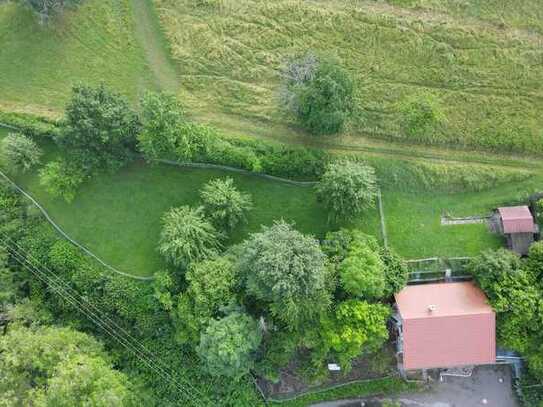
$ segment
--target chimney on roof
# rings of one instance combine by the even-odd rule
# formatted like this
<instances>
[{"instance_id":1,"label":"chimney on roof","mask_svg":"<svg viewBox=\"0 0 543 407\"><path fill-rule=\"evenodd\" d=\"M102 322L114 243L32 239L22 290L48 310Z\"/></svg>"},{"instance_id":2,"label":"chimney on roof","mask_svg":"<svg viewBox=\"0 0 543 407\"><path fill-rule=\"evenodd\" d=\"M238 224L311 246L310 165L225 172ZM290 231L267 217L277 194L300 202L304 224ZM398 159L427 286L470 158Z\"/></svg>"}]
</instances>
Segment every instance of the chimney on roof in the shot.
<instances>
[{"instance_id":1,"label":"chimney on roof","mask_svg":"<svg viewBox=\"0 0 543 407\"><path fill-rule=\"evenodd\" d=\"M428 311L429 313L433 313L437 308L436 305L432 304L428 305Z\"/></svg>"}]
</instances>

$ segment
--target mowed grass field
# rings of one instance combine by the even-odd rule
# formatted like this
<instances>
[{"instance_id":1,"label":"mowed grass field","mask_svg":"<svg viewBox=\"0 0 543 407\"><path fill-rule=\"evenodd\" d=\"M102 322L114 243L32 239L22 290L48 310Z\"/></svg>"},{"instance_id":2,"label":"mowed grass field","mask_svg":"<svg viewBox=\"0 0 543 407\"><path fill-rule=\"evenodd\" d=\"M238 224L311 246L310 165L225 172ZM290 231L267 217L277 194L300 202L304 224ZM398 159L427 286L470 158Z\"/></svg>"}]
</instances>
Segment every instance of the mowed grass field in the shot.
<instances>
[{"instance_id":1,"label":"mowed grass field","mask_svg":"<svg viewBox=\"0 0 543 407\"><path fill-rule=\"evenodd\" d=\"M249 216L248 224L236 230L228 244L240 242L250 233L281 218L294 223L297 229L321 239L331 226L327 224L326 212L317 200L313 188L294 186L257 177L215 170L189 169L166 165L150 165L138 160L114 175L103 174L84 184L72 204L52 198L39 183L37 171L15 177L16 181L44 206L54 220L72 237L87 247L108 263L127 273L144 276L150 275L165 266L156 249L160 233L160 218L169 208L180 205L199 205L199 189L210 179L231 176L240 189L252 195L255 207ZM388 185L383 188L384 212L390 245L408 259L438 256L471 256L487 248L498 248L502 243L500 238L488 232L484 225L440 226L440 216L445 213L458 216L485 214L497 205L510 202L526 192L537 187L542 177L533 177L528 180L502 185L498 188L472 193L418 192L406 192ZM381 238L378 210L374 209L367 212L354 222L343 226L359 228L365 232ZM46 142L44 162L59 154L55 146ZM0 128L0 138L8 133Z\"/></svg>"},{"instance_id":2,"label":"mowed grass field","mask_svg":"<svg viewBox=\"0 0 543 407\"><path fill-rule=\"evenodd\" d=\"M288 124L278 111L276 102L282 64L287 56L310 49L338 55L357 81L358 111L349 134L353 136L368 136L396 140L443 144L488 150L543 153L543 117L540 113L543 106L543 11L539 0L520 0L512 2L477 0L472 1L392 0L388 2L337 0L315 1L287 0L268 1L250 0L154 0L174 58L182 75L180 96L197 118L236 131L284 138L296 138L301 133ZM435 96L447 119L442 131L430 139L407 140L401 130L400 103L406 98L426 93Z\"/></svg>"},{"instance_id":3,"label":"mowed grass field","mask_svg":"<svg viewBox=\"0 0 543 407\"><path fill-rule=\"evenodd\" d=\"M57 116L62 113L64 105L68 99L72 85L81 82L91 84L103 83L125 95L135 103L143 89L156 88L156 82L147 64L142 45L137 41L136 29L129 0L84 0L78 8L68 10L60 17L43 27L39 24L35 15L17 2L0 2L0 108L7 111L20 111L49 116Z\"/></svg>"}]
</instances>

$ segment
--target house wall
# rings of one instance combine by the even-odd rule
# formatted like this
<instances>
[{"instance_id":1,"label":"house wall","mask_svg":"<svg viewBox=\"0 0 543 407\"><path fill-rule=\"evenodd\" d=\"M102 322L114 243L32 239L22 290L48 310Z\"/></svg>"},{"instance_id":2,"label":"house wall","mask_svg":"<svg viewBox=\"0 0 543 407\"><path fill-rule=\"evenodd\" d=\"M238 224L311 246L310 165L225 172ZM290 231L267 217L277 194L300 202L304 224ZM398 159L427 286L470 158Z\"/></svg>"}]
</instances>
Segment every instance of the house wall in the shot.
<instances>
[{"instance_id":1,"label":"house wall","mask_svg":"<svg viewBox=\"0 0 543 407\"><path fill-rule=\"evenodd\" d=\"M496 363L495 328L495 313L486 313L476 315L433 317L403 320L403 363L405 369L442 368L471 365Z\"/></svg>"},{"instance_id":2,"label":"house wall","mask_svg":"<svg viewBox=\"0 0 543 407\"><path fill-rule=\"evenodd\" d=\"M508 241L510 242L510 246L512 250L521 255L527 255L530 246L534 241L534 233L517 233L509 235Z\"/></svg>"}]
</instances>

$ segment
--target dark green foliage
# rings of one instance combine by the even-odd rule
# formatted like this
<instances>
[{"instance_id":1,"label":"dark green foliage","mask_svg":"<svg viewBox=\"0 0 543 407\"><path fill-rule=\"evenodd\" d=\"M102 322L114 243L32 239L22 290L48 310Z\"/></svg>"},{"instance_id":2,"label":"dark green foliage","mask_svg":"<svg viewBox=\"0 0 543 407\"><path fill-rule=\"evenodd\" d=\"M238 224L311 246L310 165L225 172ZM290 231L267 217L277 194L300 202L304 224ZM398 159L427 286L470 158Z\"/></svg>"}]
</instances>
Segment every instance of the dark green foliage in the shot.
<instances>
[{"instance_id":1,"label":"dark green foliage","mask_svg":"<svg viewBox=\"0 0 543 407\"><path fill-rule=\"evenodd\" d=\"M530 246L527 263L527 269L531 271L537 281L541 282L543 289L543 241L539 241L534 243Z\"/></svg>"},{"instance_id":2,"label":"dark green foliage","mask_svg":"<svg viewBox=\"0 0 543 407\"><path fill-rule=\"evenodd\" d=\"M380 255L385 267L385 282L386 286L385 290L386 294L390 296L402 290L407 284L409 271L404 260L392 250L382 247Z\"/></svg>"},{"instance_id":3,"label":"dark green foliage","mask_svg":"<svg viewBox=\"0 0 543 407\"><path fill-rule=\"evenodd\" d=\"M13 270L9 269L7 264L8 258L8 254L4 247L0 246L0 281L2 282L0 285L0 315L4 312L9 304L12 303L16 296L19 288L15 278Z\"/></svg>"},{"instance_id":4,"label":"dark green foliage","mask_svg":"<svg viewBox=\"0 0 543 407\"><path fill-rule=\"evenodd\" d=\"M40 184L43 185L47 192L56 197L62 198L68 202L72 202L76 195L78 189L88 176L78 163L61 160L49 162L45 167L40 170Z\"/></svg>"},{"instance_id":5,"label":"dark green foliage","mask_svg":"<svg viewBox=\"0 0 543 407\"><path fill-rule=\"evenodd\" d=\"M183 206L178 208L173 208L164 215L162 220L163 224L159 246L160 253L171 263L176 266L187 267L191 262L204 260L212 257L217 254L221 246L219 240L219 236L216 230L210 222L204 218L204 212L202 207L193 209L187 206Z\"/></svg>"},{"instance_id":6,"label":"dark green foliage","mask_svg":"<svg viewBox=\"0 0 543 407\"><path fill-rule=\"evenodd\" d=\"M295 230L289 225L281 221L270 227L262 227L262 231L251 236L243 245L239 258L239 268L241 275L245 280L247 292L264 303L269 304L269 308L273 317L285 324L289 329L294 330L300 329L316 317L327 308L330 301L327 283L328 270L325 264L325 257L315 239L309 236L305 236Z\"/></svg>"},{"instance_id":7,"label":"dark green foliage","mask_svg":"<svg viewBox=\"0 0 543 407\"><path fill-rule=\"evenodd\" d=\"M377 188L375 173L373 168L365 164L349 161L339 161L329 165L320 182L317 188L318 196L327 208L329 212L329 219L335 221L347 219L351 219L360 214L365 210L373 207L376 198Z\"/></svg>"},{"instance_id":8,"label":"dark green foliage","mask_svg":"<svg viewBox=\"0 0 543 407\"><path fill-rule=\"evenodd\" d=\"M83 171L89 172L101 169L114 170L118 169L128 161L134 149L140 125L137 116L123 97L107 89L102 85L95 88L87 86L79 85L73 88L72 97L66 108L65 126L57 139L60 145Z\"/></svg>"},{"instance_id":9,"label":"dark green foliage","mask_svg":"<svg viewBox=\"0 0 543 407\"><path fill-rule=\"evenodd\" d=\"M543 378L543 291L541 286L536 283L535 274L530 268L530 263L534 268L537 263L537 249L533 252L535 258L522 262L517 255L502 249L495 251L487 251L472 260L468 268L489 298L490 303L497 313L497 335L499 343L503 346L520 352L527 360L530 371L539 378Z\"/></svg>"},{"instance_id":10,"label":"dark green foliage","mask_svg":"<svg viewBox=\"0 0 543 407\"><path fill-rule=\"evenodd\" d=\"M301 126L313 134L332 134L340 132L343 128L345 123L350 117L354 107L354 84L348 71L342 67L337 60L325 57L317 57L309 55L294 57L288 64L283 73L284 79L281 102L296 119Z\"/></svg>"},{"instance_id":11,"label":"dark green foliage","mask_svg":"<svg viewBox=\"0 0 543 407\"><path fill-rule=\"evenodd\" d=\"M188 286L186 290L179 295L178 303L175 317L176 337L180 343L188 343L196 345L200 337L200 333L210 322L214 318L223 316L222 310L236 302L237 272L231 260L227 257L220 257L192 264L185 276Z\"/></svg>"},{"instance_id":12,"label":"dark green foliage","mask_svg":"<svg viewBox=\"0 0 543 407\"><path fill-rule=\"evenodd\" d=\"M204 209L208 217L218 229L227 232L231 232L238 224L247 222L246 216L247 212L252 208L252 200L249 194L238 191L234 185L232 177L223 179L215 179L208 182L202 189L200 193Z\"/></svg>"},{"instance_id":13,"label":"dark green foliage","mask_svg":"<svg viewBox=\"0 0 543 407\"><path fill-rule=\"evenodd\" d=\"M207 371L211 374L217 376L225 376L238 379L247 374L254 364L254 355L261 341L261 334L255 321L249 316L245 314L235 312L219 320L212 320L206 330L202 333L199 345L197 351Z\"/></svg>"}]
</instances>

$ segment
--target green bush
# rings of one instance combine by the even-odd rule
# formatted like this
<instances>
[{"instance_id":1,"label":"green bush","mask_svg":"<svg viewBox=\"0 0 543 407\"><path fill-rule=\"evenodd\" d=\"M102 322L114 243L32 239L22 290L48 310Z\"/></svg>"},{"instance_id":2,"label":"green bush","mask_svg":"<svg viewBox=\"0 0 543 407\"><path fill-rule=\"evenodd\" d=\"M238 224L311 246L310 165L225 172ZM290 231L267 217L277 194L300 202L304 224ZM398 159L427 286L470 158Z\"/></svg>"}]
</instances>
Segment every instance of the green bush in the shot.
<instances>
[{"instance_id":1,"label":"green bush","mask_svg":"<svg viewBox=\"0 0 543 407\"><path fill-rule=\"evenodd\" d=\"M437 100L431 95L425 94L411 97L402 102L400 109L403 117L402 124L402 130L410 139L418 141L434 142L440 138L439 134L440 128L445 121L445 117L441 110Z\"/></svg>"},{"instance_id":2,"label":"green bush","mask_svg":"<svg viewBox=\"0 0 543 407\"><path fill-rule=\"evenodd\" d=\"M12 126L16 128L24 134L33 138L46 137L55 137L59 132L59 126L57 122L52 120L27 114L6 112L0 110L0 123Z\"/></svg>"},{"instance_id":3,"label":"green bush","mask_svg":"<svg viewBox=\"0 0 543 407\"><path fill-rule=\"evenodd\" d=\"M69 163L65 161L54 161L47 164L40 172L40 184L43 185L47 192L56 197L61 197L70 203L75 197L78 187L84 182L86 175L79 166L71 162Z\"/></svg>"},{"instance_id":4,"label":"green bush","mask_svg":"<svg viewBox=\"0 0 543 407\"><path fill-rule=\"evenodd\" d=\"M16 133L11 133L0 142L0 159L2 163L6 164L9 170L15 172L20 171L25 172L39 164L42 153L41 149L36 144L34 141L24 135Z\"/></svg>"}]
</instances>

